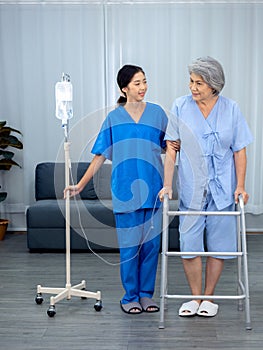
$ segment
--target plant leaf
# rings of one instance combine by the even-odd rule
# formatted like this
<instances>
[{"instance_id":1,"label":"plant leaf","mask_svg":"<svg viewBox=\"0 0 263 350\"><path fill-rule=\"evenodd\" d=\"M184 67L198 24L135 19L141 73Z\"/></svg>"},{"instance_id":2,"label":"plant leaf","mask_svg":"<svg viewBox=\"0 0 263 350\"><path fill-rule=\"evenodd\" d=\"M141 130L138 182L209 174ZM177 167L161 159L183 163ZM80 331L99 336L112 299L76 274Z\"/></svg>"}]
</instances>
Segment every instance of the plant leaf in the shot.
<instances>
[{"instance_id":1,"label":"plant leaf","mask_svg":"<svg viewBox=\"0 0 263 350\"><path fill-rule=\"evenodd\" d=\"M9 135L11 132L15 132L20 134L21 136L22 134L19 130L9 127L2 126L1 128L0 126L0 134L8 133Z\"/></svg>"},{"instance_id":2,"label":"plant leaf","mask_svg":"<svg viewBox=\"0 0 263 350\"><path fill-rule=\"evenodd\" d=\"M8 151L4 151L0 150L0 156L1 156L5 159L12 159L14 156L14 152Z\"/></svg>"},{"instance_id":3,"label":"plant leaf","mask_svg":"<svg viewBox=\"0 0 263 350\"><path fill-rule=\"evenodd\" d=\"M21 166L17 163L14 161L10 159L0 159L0 170L10 170L10 169L13 165L15 166L19 166L21 169Z\"/></svg>"},{"instance_id":4,"label":"plant leaf","mask_svg":"<svg viewBox=\"0 0 263 350\"><path fill-rule=\"evenodd\" d=\"M4 149L8 147L13 147L19 149L23 149L23 145L21 141L19 141L17 137L13 136L9 135L11 136L5 137L0 137L0 148Z\"/></svg>"},{"instance_id":5,"label":"plant leaf","mask_svg":"<svg viewBox=\"0 0 263 350\"><path fill-rule=\"evenodd\" d=\"M0 192L0 202L4 201L5 200L7 196L7 192Z\"/></svg>"}]
</instances>

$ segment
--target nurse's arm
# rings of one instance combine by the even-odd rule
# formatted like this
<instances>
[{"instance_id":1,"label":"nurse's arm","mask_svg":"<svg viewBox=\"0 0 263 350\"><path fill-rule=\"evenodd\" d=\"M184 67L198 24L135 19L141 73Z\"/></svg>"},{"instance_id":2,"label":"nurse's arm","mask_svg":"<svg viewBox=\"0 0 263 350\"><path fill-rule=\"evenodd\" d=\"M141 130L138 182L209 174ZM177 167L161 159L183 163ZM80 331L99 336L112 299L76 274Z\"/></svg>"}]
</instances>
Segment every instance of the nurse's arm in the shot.
<instances>
[{"instance_id":1,"label":"nurse's arm","mask_svg":"<svg viewBox=\"0 0 263 350\"><path fill-rule=\"evenodd\" d=\"M80 180L76 185L71 185L65 188L64 191L64 197L65 199L68 191L69 193L70 198L71 197L80 193L85 187L91 179L96 173L102 165L104 162L106 158L102 155L95 155L88 168L81 179Z\"/></svg>"},{"instance_id":2,"label":"nurse's arm","mask_svg":"<svg viewBox=\"0 0 263 350\"><path fill-rule=\"evenodd\" d=\"M236 172L237 186L234 195L236 204L238 201L238 196L241 195L243 196L244 204L246 204L249 198L249 194L245 191L245 187L246 169L247 165L246 148L244 148L236 152L234 152L234 156L235 168Z\"/></svg>"},{"instance_id":3,"label":"nurse's arm","mask_svg":"<svg viewBox=\"0 0 263 350\"><path fill-rule=\"evenodd\" d=\"M164 195L164 194L168 194L169 199L172 199L172 186L174 171L174 167L176 160L176 156L177 150L176 150L172 141L166 141L166 154L164 164L164 186L159 193L159 197L162 202Z\"/></svg>"}]
</instances>

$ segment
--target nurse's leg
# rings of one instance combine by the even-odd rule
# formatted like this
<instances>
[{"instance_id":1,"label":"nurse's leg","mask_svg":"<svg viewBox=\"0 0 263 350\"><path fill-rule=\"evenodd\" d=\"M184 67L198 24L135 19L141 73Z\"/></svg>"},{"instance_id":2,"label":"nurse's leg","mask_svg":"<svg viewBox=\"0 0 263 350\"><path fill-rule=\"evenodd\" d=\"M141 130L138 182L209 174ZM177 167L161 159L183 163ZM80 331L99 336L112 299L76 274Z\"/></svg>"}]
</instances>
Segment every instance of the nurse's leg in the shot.
<instances>
[{"instance_id":1,"label":"nurse's leg","mask_svg":"<svg viewBox=\"0 0 263 350\"><path fill-rule=\"evenodd\" d=\"M132 302L139 302L139 269L138 271L139 259L138 251L139 249L140 233L138 232L138 228L136 224L136 216L139 216L138 212L129 213L115 214L117 232L120 251L120 274L122 283L125 293L121 301L122 304L126 304Z\"/></svg>"},{"instance_id":2,"label":"nurse's leg","mask_svg":"<svg viewBox=\"0 0 263 350\"><path fill-rule=\"evenodd\" d=\"M162 224L162 211L161 209L153 211L153 209L145 209L145 221L143 231L143 241L140 249L139 260L139 266L140 282L139 292L140 298L145 297L152 298L154 291L158 261L160 246L160 235Z\"/></svg>"}]
</instances>

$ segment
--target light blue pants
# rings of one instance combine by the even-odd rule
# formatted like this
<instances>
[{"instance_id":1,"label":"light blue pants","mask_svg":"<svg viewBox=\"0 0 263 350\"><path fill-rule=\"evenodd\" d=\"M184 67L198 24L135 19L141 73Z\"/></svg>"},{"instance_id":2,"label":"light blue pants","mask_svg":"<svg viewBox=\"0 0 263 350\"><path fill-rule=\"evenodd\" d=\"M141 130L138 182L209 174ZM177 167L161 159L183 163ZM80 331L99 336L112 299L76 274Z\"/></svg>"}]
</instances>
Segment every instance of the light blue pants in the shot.
<instances>
[{"instance_id":1,"label":"light blue pants","mask_svg":"<svg viewBox=\"0 0 263 350\"><path fill-rule=\"evenodd\" d=\"M180 250L183 252L204 252L204 231L206 235L205 239L207 250L215 252L237 252L237 235L236 216L180 216ZM204 211L218 211L211 194L208 194L202 209ZM236 208L234 203L228 207L223 209L222 211L232 211ZM183 211L192 210L185 207L180 203L179 211ZM231 256L214 256L217 258L226 259L235 258ZM183 258L192 258L192 256L183 256Z\"/></svg>"},{"instance_id":2,"label":"light blue pants","mask_svg":"<svg viewBox=\"0 0 263 350\"><path fill-rule=\"evenodd\" d=\"M120 252L120 273L122 283L125 293L121 301L124 304L137 301L143 297L153 297L160 245L161 219L162 214L161 209L141 209L134 212L128 213L115 214L116 223Z\"/></svg>"}]
</instances>

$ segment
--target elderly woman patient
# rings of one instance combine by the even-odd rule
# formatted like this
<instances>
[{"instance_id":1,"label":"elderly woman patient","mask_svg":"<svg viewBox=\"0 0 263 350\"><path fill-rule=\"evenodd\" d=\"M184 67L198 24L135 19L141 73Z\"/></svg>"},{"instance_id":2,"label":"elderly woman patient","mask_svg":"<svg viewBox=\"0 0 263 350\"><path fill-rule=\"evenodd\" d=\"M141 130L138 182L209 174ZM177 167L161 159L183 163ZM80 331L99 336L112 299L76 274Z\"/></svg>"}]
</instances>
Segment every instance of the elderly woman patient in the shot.
<instances>
[{"instance_id":1,"label":"elderly woman patient","mask_svg":"<svg viewBox=\"0 0 263 350\"><path fill-rule=\"evenodd\" d=\"M186 211L233 211L239 195L243 196L245 205L249 199L245 188L246 162L246 146L253 141L247 124L236 102L220 95L225 83L224 71L220 63L211 57L202 57L191 63L188 67L190 78L189 86L191 94L176 99L173 105L165 137L167 144L164 172L164 186L159 193L161 201L165 193L172 199L172 182L174 166L176 159L176 151L171 147L170 142L179 139L181 143L180 155L178 161L178 175L179 211ZM204 252L204 231L206 235L206 247L209 252L233 252L237 250L236 241L236 218L232 216L182 216L180 218L180 248L182 252ZM182 256L184 270L194 299L181 305L179 312L179 316L215 316L218 311L218 305L211 300L223 269L224 260L233 256L207 256L205 276L204 295L211 296L206 300L200 300L194 296L202 295L202 257L193 255Z\"/></svg>"}]
</instances>

